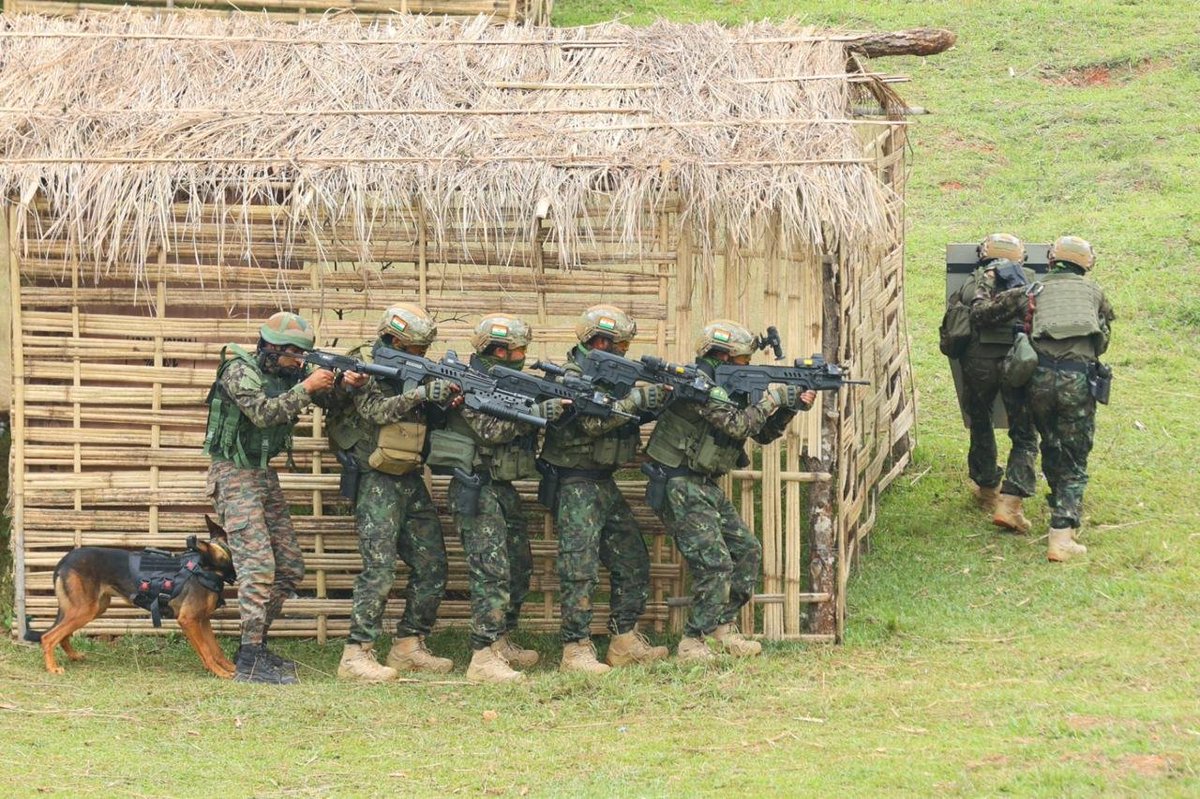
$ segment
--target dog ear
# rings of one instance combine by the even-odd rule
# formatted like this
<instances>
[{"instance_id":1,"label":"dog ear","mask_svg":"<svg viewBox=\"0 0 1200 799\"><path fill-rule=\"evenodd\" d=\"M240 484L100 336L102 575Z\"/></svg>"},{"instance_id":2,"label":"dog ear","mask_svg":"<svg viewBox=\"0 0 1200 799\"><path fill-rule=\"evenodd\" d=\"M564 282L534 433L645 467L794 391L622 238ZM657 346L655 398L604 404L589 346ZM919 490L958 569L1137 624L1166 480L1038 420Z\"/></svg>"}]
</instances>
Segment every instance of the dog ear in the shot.
<instances>
[{"instance_id":1,"label":"dog ear","mask_svg":"<svg viewBox=\"0 0 1200 799\"><path fill-rule=\"evenodd\" d=\"M205 518L207 528L211 538L227 540L227 532L216 522L212 518L206 514Z\"/></svg>"}]
</instances>

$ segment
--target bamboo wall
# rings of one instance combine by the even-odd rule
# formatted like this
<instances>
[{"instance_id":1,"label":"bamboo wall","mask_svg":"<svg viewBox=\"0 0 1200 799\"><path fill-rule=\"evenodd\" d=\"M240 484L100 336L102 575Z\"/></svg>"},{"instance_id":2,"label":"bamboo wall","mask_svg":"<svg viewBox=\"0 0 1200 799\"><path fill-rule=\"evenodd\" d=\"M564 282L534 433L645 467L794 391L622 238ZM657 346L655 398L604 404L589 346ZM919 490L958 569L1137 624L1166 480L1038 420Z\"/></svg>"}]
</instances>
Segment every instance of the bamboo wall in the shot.
<instances>
[{"instance_id":1,"label":"bamboo wall","mask_svg":"<svg viewBox=\"0 0 1200 799\"><path fill-rule=\"evenodd\" d=\"M866 142L882 178L898 191L889 212L891 243L883 260L856 253L785 253L774 235L755 243L717 242L715 263L706 263L698 233L682 225L671 202L654 213L640 252L623 251L603 226L606 208L579 222L599 231L572 270L562 268L552 234L500 253L469 230L448 230L443 240L475 242L439 253L419 208L409 209L406 222L372 230L370 262L362 262L353 229L329 229L322 250L297 231L285 260L275 238L286 226L286 208L261 206L245 221L215 217L189 229L183 206L176 207L178 242L135 280L127 263L104 267L75 258L62 240L12 238L6 252L13 337L13 521L19 625L27 612L43 630L56 614L50 572L64 552L78 545L181 548L187 535L204 531L204 399L223 343L253 343L260 321L279 308L295 309L316 322L319 346L340 351L371 337L381 308L399 300L418 300L438 316L443 349L469 350L465 335L482 312L503 311L525 316L536 329L531 355L561 361L573 339L573 319L583 307L603 300L629 309L642 330L633 350L690 359L693 336L708 318L740 318L756 331L777 324L790 359L823 350L873 385L823 397L813 412L800 415L784 439L755 452L752 467L727 477L726 488L764 542L763 586L740 620L745 629L776 639L834 640L843 630L848 568L874 521L877 495L907 462L914 413L903 312L902 230L903 127L874 127ZM337 491L337 464L327 452L318 410L296 429L296 473L277 463L309 567L300 595L273 629L284 635L338 637L347 634L351 585L359 567L352 517ZM644 627L677 629L686 611L685 574L678 554L642 501L640 474L620 483L649 539L653 585ZM527 629L556 630L559 620L554 530L527 485L520 485L534 538L535 574L524 623ZM463 624L469 612L463 553L445 510L445 480L431 479L451 558L450 581L439 624ZM87 629L92 632L153 631L143 612L116 606ZM514 218L498 238L528 242L531 220ZM239 252L241 235L253 237L254 262L225 262L223 252ZM236 632L236 607L221 610L216 625L223 634ZM604 594L597 599L595 629L602 632L608 609ZM387 615L398 618L403 602L397 589ZM26 224L29 232L49 229L44 217Z\"/></svg>"},{"instance_id":2,"label":"bamboo wall","mask_svg":"<svg viewBox=\"0 0 1200 799\"><path fill-rule=\"evenodd\" d=\"M529 22L539 25L549 25L553 0L252 0L246 4L225 0L129 0L125 2L73 2L69 0L4 0L4 12L9 13L36 13L55 16L70 16L86 11L109 11L125 5L148 14L184 10L213 15L230 15L236 12L268 12L273 20L299 20L310 14L319 16L331 12L351 12L365 22L381 21L396 13L426 14L438 16L492 16L499 22Z\"/></svg>"}]
</instances>

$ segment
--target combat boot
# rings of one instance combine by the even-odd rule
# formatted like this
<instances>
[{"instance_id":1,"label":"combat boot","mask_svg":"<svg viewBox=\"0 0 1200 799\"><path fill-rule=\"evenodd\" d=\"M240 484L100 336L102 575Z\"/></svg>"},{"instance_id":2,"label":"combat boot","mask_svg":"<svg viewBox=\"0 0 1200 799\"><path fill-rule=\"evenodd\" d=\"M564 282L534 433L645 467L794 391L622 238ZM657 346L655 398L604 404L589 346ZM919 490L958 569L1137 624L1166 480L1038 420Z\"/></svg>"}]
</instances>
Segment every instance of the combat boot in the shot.
<instances>
[{"instance_id":1,"label":"combat boot","mask_svg":"<svg viewBox=\"0 0 1200 799\"><path fill-rule=\"evenodd\" d=\"M488 647L474 651L465 676L468 681L474 683L499 683L522 682L526 679L525 675L512 669L502 653L500 640Z\"/></svg>"},{"instance_id":2,"label":"combat boot","mask_svg":"<svg viewBox=\"0 0 1200 799\"><path fill-rule=\"evenodd\" d=\"M499 647L498 651L512 667L524 669L534 666L539 660L539 654L534 650L521 648L512 641L507 631L496 643Z\"/></svg>"},{"instance_id":3,"label":"combat boot","mask_svg":"<svg viewBox=\"0 0 1200 799\"><path fill-rule=\"evenodd\" d=\"M265 647L261 644L256 645L244 644L239 647L236 657L234 681L270 684L296 684L300 681L295 675L276 666L268 655Z\"/></svg>"},{"instance_id":4,"label":"combat boot","mask_svg":"<svg viewBox=\"0 0 1200 799\"><path fill-rule=\"evenodd\" d=\"M994 512L999 496L998 487L984 487L975 485L974 490L974 494L976 502L982 510L989 513Z\"/></svg>"},{"instance_id":5,"label":"combat boot","mask_svg":"<svg viewBox=\"0 0 1200 799\"><path fill-rule=\"evenodd\" d=\"M715 660L716 656L711 650L703 638L698 638L685 636L681 638L676 653L676 658L681 661L706 662Z\"/></svg>"},{"instance_id":6,"label":"combat boot","mask_svg":"<svg viewBox=\"0 0 1200 799\"><path fill-rule=\"evenodd\" d=\"M408 671L416 671L443 674L450 672L453 667L452 659L435 656L426 645L423 636L406 636L395 640L386 659L387 666L399 672Z\"/></svg>"},{"instance_id":7,"label":"combat boot","mask_svg":"<svg viewBox=\"0 0 1200 799\"><path fill-rule=\"evenodd\" d=\"M745 638L733 624L722 624L713 632L713 637L726 652L736 657L753 657L761 654L762 646L760 642Z\"/></svg>"},{"instance_id":8,"label":"combat boot","mask_svg":"<svg viewBox=\"0 0 1200 799\"><path fill-rule=\"evenodd\" d=\"M337 672L338 679L369 683L383 682L395 680L398 676L396 669L379 664L372 643L365 643L347 642Z\"/></svg>"},{"instance_id":9,"label":"combat boot","mask_svg":"<svg viewBox=\"0 0 1200 799\"><path fill-rule=\"evenodd\" d=\"M1074 528L1050 528L1047 555L1049 562L1064 562L1079 556L1085 555L1087 551L1086 547L1074 540Z\"/></svg>"},{"instance_id":10,"label":"combat boot","mask_svg":"<svg viewBox=\"0 0 1200 799\"><path fill-rule=\"evenodd\" d=\"M268 633L264 633L263 642L263 646L266 656L271 663L283 672L287 672L294 676L298 673L295 661L282 657L269 648L268 640L269 636Z\"/></svg>"},{"instance_id":11,"label":"combat boot","mask_svg":"<svg viewBox=\"0 0 1200 799\"><path fill-rule=\"evenodd\" d=\"M605 674L611 670L609 666L602 663L597 659L594 645L589 638L583 640L564 644L560 670L564 672L578 672L596 675Z\"/></svg>"},{"instance_id":12,"label":"combat boot","mask_svg":"<svg viewBox=\"0 0 1200 799\"><path fill-rule=\"evenodd\" d=\"M1031 529L1032 525L1023 513L1022 498L1018 496L1009 494L1000 494L996 506L993 519L995 525L1007 528L1021 535L1027 534Z\"/></svg>"},{"instance_id":13,"label":"combat boot","mask_svg":"<svg viewBox=\"0 0 1200 799\"><path fill-rule=\"evenodd\" d=\"M605 661L611 666L617 667L634 664L643 664L665 659L669 654L668 648L664 646L654 646L640 633L636 629L628 632L612 636Z\"/></svg>"}]
</instances>

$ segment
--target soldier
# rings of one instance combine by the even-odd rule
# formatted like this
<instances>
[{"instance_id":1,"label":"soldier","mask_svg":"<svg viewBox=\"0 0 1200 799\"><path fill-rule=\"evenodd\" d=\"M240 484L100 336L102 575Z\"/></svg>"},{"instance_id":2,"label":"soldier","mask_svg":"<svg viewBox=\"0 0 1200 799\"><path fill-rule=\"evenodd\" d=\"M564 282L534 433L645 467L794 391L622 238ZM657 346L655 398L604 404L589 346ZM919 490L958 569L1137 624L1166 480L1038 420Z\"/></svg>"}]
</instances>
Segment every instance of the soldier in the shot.
<instances>
[{"instance_id":1,"label":"soldier","mask_svg":"<svg viewBox=\"0 0 1200 799\"><path fill-rule=\"evenodd\" d=\"M349 637L338 670L338 678L367 682L394 680L399 671L449 672L453 665L451 659L433 656L424 642L432 628L446 585L447 559L440 523L423 477L428 405L443 405L451 401L458 387L446 380L433 380L402 392L388 381L372 380L330 415L329 436L334 445L352 458L358 474L355 515L363 567L354 584ZM388 307L379 322L377 340L350 351L352 356L368 362L377 348L385 347L423 356L438 333L433 318L420 306L404 303ZM397 555L410 567L404 612L384 667L377 662L373 646L382 631L382 617L395 577Z\"/></svg>"},{"instance_id":2,"label":"soldier","mask_svg":"<svg viewBox=\"0 0 1200 799\"><path fill-rule=\"evenodd\" d=\"M651 646L635 627L648 599L650 566L647 547L629 507L612 477L616 469L632 460L640 443L639 420L616 414L606 419L577 415L547 428L542 452L544 485L554 484L556 497L549 500L558 531L563 653L560 670L604 674L610 667L598 661L590 636L592 613L591 597L599 581L599 566L602 561L611 574L609 630L613 633L606 659L612 667L667 658L668 648ZM618 307L598 304L584 311L575 325L579 345L568 353L565 370L579 376L583 371L580 365L591 348L624 356L638 329L634 321ZM636 387L628 396L615 403L616 410L629 414L660 409L667 395L663 386Z\"/></svg>"},{"instance_id":3,"label":"soldier","mask_svg":"<svg viewBox=\"0 0 1200 799\"><path fill-rule=\"evenodd\" d=\"M448 413L445 429L431 435L429 465L454 474L449 487L449 504L466 553L472 606L471 644L473 652L466 676L471 682L507 682L525 679L511 666L530 667L538 661L538 653L518 647L511 639L531 580L532 554L520 499L511 481L536 477L537 429L530 424L500 419L461 407ZM482 372L498 364L514 369L522 369L532 329L519 318L497 313L485 316L473 331L472 342L475 352L470 364ZM569 401L555 399L542 402L535 409L535 414L552 421L561 417Z\"/></svg>"},{"instance_id":4,"label":"soldier","mask_svg":"<svg viewBox=\"0 0 1200 799\"><path fill-rule=\"evenodd\" d=\"M971 307L971 336L960 359L963 379L964 405L970 424L969 473L976 486L977 499L986 512L992 513L994 523L1022 534L1028 533L1031 525L1023 512L1023 499L1033 495L1036 487L1035 462L1037 451L1037 435L1024 388L1006 386L1001 379L1001 365L1014 340L1014 326L1023 320L1024 309L1018 309L1011 316L985 323L980 321L974 311L1007 287L997 276L998 270L1024 265L1026 253L1023 243L1013 235L997 233L986 237L978 246L979 268L962 290L970 294L967 301ZM1005 470L998 467L996 441L992 421L992 409L999 393L1008 419L1011 446ZM1024 270L1027 282L1035 277L1031 270Z\"/></svg>"},{"instance_id":5,"label":"soldier","mask_svg":"<svg viewBox=\"0 0 1200 799\"><path fill-rule=\"evenodd\" d=\"M204 450L213 459L207 476L207 494L211 498L221 526L226 530L238 578L242 641L237 653L235 680L283 684L297 683L295 664L276 655L266 645L269 628L304 576L303 558L277 474L269 465L270 458L286 450L290 453L292 431L300 413L314 401L314 395L333 388L334 374L322 369L305 376L302 353L312 349L315 336L309 323L294 313L276 312L260 328L260 337L254 356L235 344L225 345L208 400L209 410Z\"/></svg>"},{"instance_id":6,"label":"soldier","mask_svg":"<svg viewBox=\"0 0 1200 799\"><path fill-rule=\"evenodd\" d=\"M780 437L797 411L809 409L816 397L813 391L799 392L794 386L772 385L760 401L745 408L720 387L713 387L707 405L673 400L661 414L646 449L666 486L648 486L648 498L667 526L691 572L693 586L692 607L676 655L681 660L708 661L714 657L704 638L711 634L722 649L735 656L755 656L761 653L761 643L744 638L733 623L738 612L751 598L757 581L762 547L714 480L734 468L750 465L743 446L748 437L765 444ZM755 337L741 324L727 320L710 321L696 342L697 364L710 378L719 363L747 364L755 349Z\"/></svg>"},{"instance_id":7,"label":"soldier","mask_svg":"<svg viewBox=\"0 0 1200 799\"><path fill-rule=\"evenodd\" d=\"M1048 552L1049 561L1061 562L1086 553L1086 548L1076 541L1080 530L1082 501L1087 482L1087 461L1093 444L1095 401L1090 382L1098 376L1098 359L1107 349L1115 315L1101 288L1087 276L1094 266L1095 255L1090 243L1073 235L1056 238L1049 251L1050 271L1040 283L1004 292L981 304L977 313L985 323L1017 313L1028 313L1031 342L1038 355L1038 365L1027 388L1035 425L1042 438L1042 467L1050 487L1049 504L1051 513Z\"/></svg>"}]
</instances>

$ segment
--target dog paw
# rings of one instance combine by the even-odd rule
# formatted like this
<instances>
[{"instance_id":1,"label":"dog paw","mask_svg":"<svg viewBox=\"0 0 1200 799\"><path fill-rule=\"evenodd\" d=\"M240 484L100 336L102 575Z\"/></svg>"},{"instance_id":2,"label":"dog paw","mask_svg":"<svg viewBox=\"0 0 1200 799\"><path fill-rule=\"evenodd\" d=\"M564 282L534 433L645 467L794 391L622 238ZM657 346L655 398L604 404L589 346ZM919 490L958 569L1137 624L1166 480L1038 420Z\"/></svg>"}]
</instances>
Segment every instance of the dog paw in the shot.
<instances>
[{"instance_id":1,"label":"dog paw","mask_svg":"<svg viewBox=\"0 0 1200 799\"><path fill-rule=\"evenodd\" d=\"M59 675L65 674L65 670L62 666L56 665L52 667L48 667L48 671L52 674Z\"/></svg>"},{"instance_id":2,"label":"dog paw","mask_svg":"<svg viewBox=\"0 0 1200 799\"><path fill-rule=\"evenodd\" d=\"M85 655L83 653L75 651L75 652L68 653L68 659L74 662L82 661L85 659Z\"/></svg>"}]
</instances>

